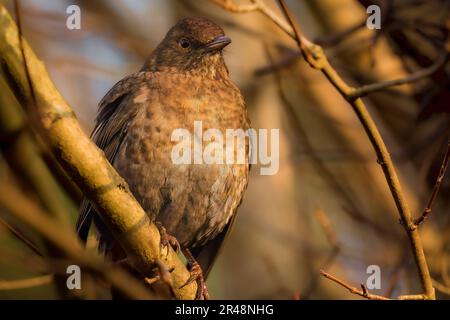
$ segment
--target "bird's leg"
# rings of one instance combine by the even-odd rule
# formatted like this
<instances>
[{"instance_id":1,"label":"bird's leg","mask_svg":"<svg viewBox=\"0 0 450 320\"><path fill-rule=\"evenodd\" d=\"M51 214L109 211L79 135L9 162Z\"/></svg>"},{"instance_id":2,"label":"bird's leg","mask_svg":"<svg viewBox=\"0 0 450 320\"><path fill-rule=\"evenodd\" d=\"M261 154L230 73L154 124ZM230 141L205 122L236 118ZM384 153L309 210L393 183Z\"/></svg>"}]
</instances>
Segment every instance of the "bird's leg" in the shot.
<instances>
[{"instance_id":1,"label":"bird's leg","mask_svg":"<svg viewBox=\"0 0 450 320\"><path fill-rule=\"evenodd\" d=\"M167 233L167 232L164 226L159 222L154 222L157 227L160 233L160 248L162 252L163 248L167 248L166 255L170 254L169 253L169 245L178 253L180 250L180 246L178 240L173 236Z\"/></svg>"},{"instance_id":2,"label":"bird's leg","mask_svg":"<svg viewBox=\"0 0 450 320\"><path fill-rule=\"evenodd\" d=\"M190 273L190 277L186 282L181 288L195 281L197 282L197 287L198 287L196 295L196 300L209 300L209 295L200 265L198 263L193 256L189 249L183 247L182 251L187 260Z\"/></svg>"}]
</instances>

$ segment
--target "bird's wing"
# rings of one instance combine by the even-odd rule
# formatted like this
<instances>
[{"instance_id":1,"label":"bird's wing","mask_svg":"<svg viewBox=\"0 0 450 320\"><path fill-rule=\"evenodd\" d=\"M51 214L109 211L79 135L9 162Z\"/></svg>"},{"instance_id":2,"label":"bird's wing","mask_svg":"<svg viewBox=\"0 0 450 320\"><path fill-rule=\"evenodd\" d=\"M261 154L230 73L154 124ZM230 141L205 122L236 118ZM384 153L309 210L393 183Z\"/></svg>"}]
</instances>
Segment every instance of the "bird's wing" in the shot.
<instances>
[{"instance_id":1,"label":"bird's wing","mask_svg":"<svg viewBox=\"0 0 450 320\"><path fill-rule=\"evenodd\" d=\"M123 79L116 84L112 88L99 103L99 109L96 121L96 125L91 137L98 147L103 150L110 163L113 163L119 149L126 135L127 129L127 124L135 111L128 102L131 95L145 80L145 72L140 72L129 76ZM84 199L81 206L76 228L78 235L83 242L86 242L91 224L95 214L95 210L90 202L86 199Z\"/></svg>"}]
</instances>

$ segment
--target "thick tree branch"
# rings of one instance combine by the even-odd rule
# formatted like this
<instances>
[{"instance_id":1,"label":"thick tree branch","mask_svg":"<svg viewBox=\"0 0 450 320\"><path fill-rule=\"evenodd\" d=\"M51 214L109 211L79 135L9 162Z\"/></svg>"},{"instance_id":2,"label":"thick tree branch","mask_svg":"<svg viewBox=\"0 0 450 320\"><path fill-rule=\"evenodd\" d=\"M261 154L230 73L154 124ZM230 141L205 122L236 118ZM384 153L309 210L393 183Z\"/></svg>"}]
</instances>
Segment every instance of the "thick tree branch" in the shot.
<instances>
[{"instance_id":1,"label":"thick tree branch","mask_svg":"<svg viewBox=\"0 0 450 320\"><path fill-rule=\"evenodd\" d=\"M180 288L189 277L189 273L185 266L176 253L170 248L168 256L160 250L160 235L157 228L150 220L131 193L125 181L120 177L101 152L82 130L72 110L52 83L43 64L35 55L27 43L23 39L23 50L26 61L22 60L21 44L19 40L17 27L5 8L0 4L0 58L1 66L8 78L10 86L16 88L15 93L21 102L27 105L36 105L37 110L45 137L53 152L63 166L85 194L95 205L102 218L126 252L132 266L143 275L150 275L157 260L162 260L171 271L176 299L194 299L197 288L195 282ZM28 84L24 65L28 66L32 87L32 93ZM36 100L31 99L34 91Z\"/></svg>"},{"instance_id":2,"label":"thick tree branch","mask_svg":"<svg viewBox=\"0 0 450 320\"><path fill-rule=\"evenodd\" d=\"M6 160L11 168L25 181L29 184L42 202L50 214L56 218L62 223L69 225L70 218L75 216L77 211L73 203L67 195L63 192L41 156L40 151L35 142L26 125L26 119L24 113L7 84L3 78L0 71L0 92L2 92L0 99L0 148Z\"/></svg>"}]
</instances>

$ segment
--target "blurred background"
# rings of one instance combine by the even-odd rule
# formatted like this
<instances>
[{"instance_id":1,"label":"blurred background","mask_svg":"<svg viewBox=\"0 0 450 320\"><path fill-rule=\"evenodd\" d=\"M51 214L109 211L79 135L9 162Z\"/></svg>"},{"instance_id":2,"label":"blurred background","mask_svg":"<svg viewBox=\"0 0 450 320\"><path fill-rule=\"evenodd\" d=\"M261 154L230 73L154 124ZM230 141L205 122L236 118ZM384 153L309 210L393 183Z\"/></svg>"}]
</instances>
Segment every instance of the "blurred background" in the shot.
<instances>
[{"instance_id":1,"label":"blurred background","mask_svg":"<svg viewBox=\"0 0 450 320\"><path fill-rule=\"evenodd\" d=\"M272 176L260 176L258 166L253 167L248 188L232 232L207 282L211 297L220 299L352 299L357 297L320 275L321 268L357 287L368 279L367 266L378 265L381 271L381 288L370 292L393 297L421 292L419 279L406 236L384 177L370 143L352 109L321 73L310 68L300 55L294 41L260 13L231 13L206 0L95 0L22 0L20 13L25 38L46 66L55 84L74 110L88 135L93 128L98 102L117 81L140 68L146 58L176 21L186 16L205 16L220 24L233 42L226 50L225 57L231 76L244 95L254 129L280 129L279 173ZM296 16L306 36L323 46L332 64L348 83L354 86L404 77L436 63L448 48L450 0L288 0L288 4ZM392 155L413 214L417 217L422 213L438 174L450 135L450 63L444 63L430 76L411 84L390 88L364 98ZM56 212L55 219L74 228L81 194L54 162L44 143L27 130L25 115L6 115L0 112L0 183L22 190L32 200L49 211ZM69 297L47 274L54 271L54 261L38 255L31 247L46 247L42 240L7 213L0 210L0 299L60 299ZM450 296L450 221L449 208L450 180L447 174L430 216L420 228L428 263L441 300ZM76 295L80 298L105 299L109 297L106 283L84 279L85 289ZM366 8L372 4L380 5L382 22L380 31L366 29ZM66 7L76 3L81 9L81 30L66 29ZM27 133L12 146L7 136L8 128L16 125ZM10 89L0 80L0 103L12 103ZM273 0L264 1L278 16L283 17ZM17 229L33 243L27 245L17 234ZM95 251L95 237L91 236L89 247ZM12 1L2 1L12 13ZM239 5L249 2L236 0Z\"/></svg>"}]
</instances>

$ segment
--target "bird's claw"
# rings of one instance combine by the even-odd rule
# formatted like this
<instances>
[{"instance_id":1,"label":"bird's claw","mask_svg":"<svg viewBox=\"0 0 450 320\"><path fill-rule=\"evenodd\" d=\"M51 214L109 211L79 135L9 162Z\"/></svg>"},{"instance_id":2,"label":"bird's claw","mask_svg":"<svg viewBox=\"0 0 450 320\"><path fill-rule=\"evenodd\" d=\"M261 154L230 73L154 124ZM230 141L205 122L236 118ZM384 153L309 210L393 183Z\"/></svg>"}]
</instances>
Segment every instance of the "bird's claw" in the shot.
<instances>
[{"instance_id":1,"label":"bird's claw","mask_svg":"<svg viewBox=\"0 0 450 320\"><path fill-rule=\"evenodd\" d=\"M197 283L197 287L196 300L209 300L209 295L200 265L197 262L188 249L182 250L188 261L190 276L184 284L180 288L180 289L186 286L194 281Z\"/></svg>"},{"instance_id":2,"label":"bird's claw","mask_svg":"<svg viewBox=\"0 0 450 320\"><path fill-rule=\"evenodd\" d=\"M169 253L169 246L170 246L178 253L180 250L180 245L177 239L173 236L167 233L167 232L165 228L160 222L156 222L155 224L157 227L160 233L160 248L161 252L165 247L166 249L166 257Z\"/></svg>"}]
</instances>

